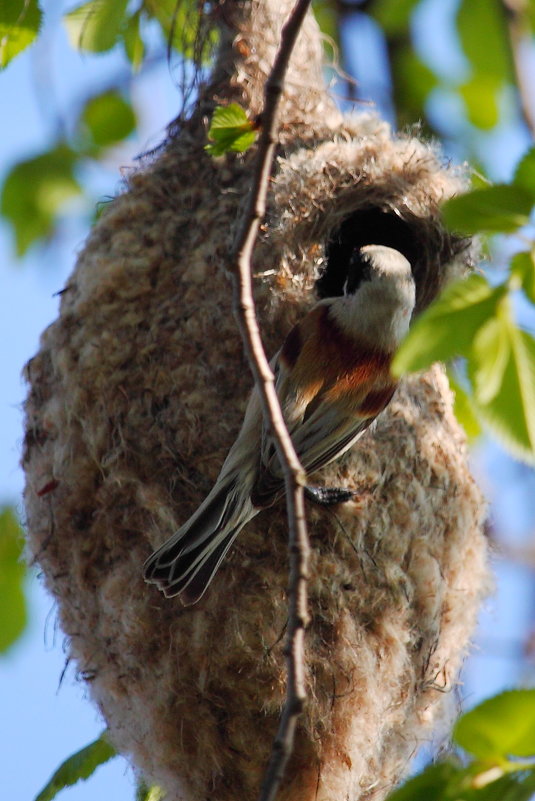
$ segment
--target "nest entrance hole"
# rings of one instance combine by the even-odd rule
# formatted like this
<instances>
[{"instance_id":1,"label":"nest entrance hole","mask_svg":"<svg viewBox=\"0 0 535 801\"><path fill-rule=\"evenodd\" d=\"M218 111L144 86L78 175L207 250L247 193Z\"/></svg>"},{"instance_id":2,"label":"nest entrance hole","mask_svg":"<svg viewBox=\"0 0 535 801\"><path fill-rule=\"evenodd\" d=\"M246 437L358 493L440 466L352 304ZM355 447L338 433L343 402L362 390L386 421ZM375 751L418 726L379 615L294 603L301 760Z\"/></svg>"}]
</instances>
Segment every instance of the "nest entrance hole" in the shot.
<instances>
[{"instance_id":1,"label":"nest entrance hole","mask_svg":"<svg viewBox=\"0 0 535 801\"><path fill-rule=\"evenodd\" d=\"M346 280L349 260L354 250L369 244L384 245L396 249L406 257L414 268L416 257L414 232L409 224L393 212L386 212L377 208L367 208L355 212L346 218L332 233L326 245L326 267L316 282L316 293L319 299L343 295L343 287Z\"/></svg>"}]
</instances>

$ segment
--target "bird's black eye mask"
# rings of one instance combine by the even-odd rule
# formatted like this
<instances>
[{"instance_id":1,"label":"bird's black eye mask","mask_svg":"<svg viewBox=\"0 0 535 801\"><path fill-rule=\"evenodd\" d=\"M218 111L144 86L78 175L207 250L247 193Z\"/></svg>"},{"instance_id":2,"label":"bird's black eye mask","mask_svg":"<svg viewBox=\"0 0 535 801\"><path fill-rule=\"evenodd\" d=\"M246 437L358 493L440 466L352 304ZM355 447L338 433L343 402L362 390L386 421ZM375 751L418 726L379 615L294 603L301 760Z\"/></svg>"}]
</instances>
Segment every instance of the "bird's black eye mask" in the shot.
<instances>
[{"instance_id":1,"label":"bird's black eye mask","mask_svg":"<svg viewBox=\"0 0 535 801\"><path fill-rule=\"evenodd\" d=\"M371 280L372 273L368 257L362 253L360 249L355 249L349 259L347 270L347 276L343 286L343 295L349 295L354 294L363 282Z\"/></svg>"},{"instance_id":2,"label":"bird's black eye mask","mask_svg":"<svg viewBox=\"0 0 535 801\"><path fill-rule=\"evenodd\" d=\"M415 235L409 224L392 212L385 212L376 208L368 208L355 212L346 218L332 234L326 245L326 266L316 283L316 293L319 298L334 297L354 293L363 280L369 280L369 267L358 251L365 245L383 245L394 248L403 254L411 264L415 265Z\"/></svg>"}]
</instances>

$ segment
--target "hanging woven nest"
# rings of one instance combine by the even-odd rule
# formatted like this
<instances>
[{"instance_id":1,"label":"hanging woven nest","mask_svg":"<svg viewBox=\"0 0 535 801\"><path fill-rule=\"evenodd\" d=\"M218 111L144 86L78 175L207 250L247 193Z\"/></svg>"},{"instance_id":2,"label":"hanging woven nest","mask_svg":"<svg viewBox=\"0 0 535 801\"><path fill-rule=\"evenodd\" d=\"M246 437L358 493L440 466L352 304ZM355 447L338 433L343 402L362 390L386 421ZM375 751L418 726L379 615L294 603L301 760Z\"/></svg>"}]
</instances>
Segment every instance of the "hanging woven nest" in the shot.
<instances>
[{"instance_id":1,"label":"hanging woven nest","mask_svg":"<svg viewBox=\"0 0 535 801\"><path fill-rule=\"evenodd\" d=\"M64 291L58 318L43 334L39 351L27 366L26 435L24 453L29 552L55 599L70 653L108 725L113 742L145 776L166 788L169 801L252 801L256 798L284 700L285 669L282 651L287 614L287 527L284 503L263 512L244 529L200 604L186 608L142 582L142 562L190 515L210 489L239 428L252 382L232 313L230 285L225 275L235 224L248 189L254 152L212 160L205 152L207 118L215 103L238 99L254 116L261 108L263 83L273 58L287 4L254 0L214 9L221 32L221 49L211 82L200 95L195 109L150 163L128 177L125 191L109 204L90 235ZM376 426L349 453L314 477L315 482L358 490L355 500L333 509L307 508L312 551L309 589L311 622L306 635L307 702L280 798L288 801L381 800L407 768L410 759L448 703L487 583L482 497L469 472L464 437L452 413L452 398L441 366L422 374L407 378ZM411 136L396 135L373 113L341 117L321 84L321 45L314 20L308 17L292 62L281 112L281 142L272 180L269 211L254 258L256 299L267 352L274 354L291 326L321 297L341 293L346 252L357 244L386 243L404 252L414 267L419 311L426 306L447 280L472 266L471 244L448 233L440 222L438 203L463 188L463 174L444 163L435 148Z\"/></svg>"}]
</instances>

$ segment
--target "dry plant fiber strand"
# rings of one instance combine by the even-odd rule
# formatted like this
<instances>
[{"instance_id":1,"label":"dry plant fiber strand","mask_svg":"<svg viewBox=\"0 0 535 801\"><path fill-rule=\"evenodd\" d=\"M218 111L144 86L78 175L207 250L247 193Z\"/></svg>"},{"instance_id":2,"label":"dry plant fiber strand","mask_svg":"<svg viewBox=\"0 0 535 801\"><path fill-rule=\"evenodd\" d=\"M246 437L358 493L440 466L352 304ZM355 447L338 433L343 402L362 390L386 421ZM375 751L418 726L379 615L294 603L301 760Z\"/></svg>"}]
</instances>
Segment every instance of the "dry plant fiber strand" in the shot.
<instances>
[{"instance_id":1,"label":"dry plant fiber strand","mask_svg":"<svg viewBox=\"0 0 535 801\"><path fill-rule=\"evenodd\" d=\"M288 4L253 1L213 9L223 34L215 69L194 110L151 161L129 175L125 191L109 204L90 234L64 291L58 318L43 334L38 354L26 366L28 389L24 456L29 557L41 566L47 587L55 599L69 651L107 723L113 742L148 779L166 788L168 801L253 801L257 795L284 699L285 673L282 645L286 622L287 536L284 503L262 513L243 531L200 604L187 609L142 582L142 562L191 514L210 488L238 431L252 382L231 310L230 286L225 273L234 227L247 191L253 154L211 159L204 151L208 115L215 102L239 101L256 114ZM465 441L452 412L452 398L441 366L406 379L375 427L342 459L311 478L314 483L355 488L357 499L334 509L307 508L311 541L310 622L306 640L308 698L280 798L286 801L358 801L382 799L403 774L420 743L430 737L432 724L443 716L488 583L483 532L484 503L468 469ZM273 176L269 212L255 256L255 291L267 352L273 354L292 325L320 296L340 292L344 249L358 243L391 244L410 257L417 283L418 309L424 308L448 279L471 267L472 247L443 230L438 211L439 202L463 188L463 174L445 165L435 148L409 135L397 135L373 113L340 116L321 83L321 48L316 23L308 17L291 65L281 113L281 143Z\"/></svg>"}]
</instances>

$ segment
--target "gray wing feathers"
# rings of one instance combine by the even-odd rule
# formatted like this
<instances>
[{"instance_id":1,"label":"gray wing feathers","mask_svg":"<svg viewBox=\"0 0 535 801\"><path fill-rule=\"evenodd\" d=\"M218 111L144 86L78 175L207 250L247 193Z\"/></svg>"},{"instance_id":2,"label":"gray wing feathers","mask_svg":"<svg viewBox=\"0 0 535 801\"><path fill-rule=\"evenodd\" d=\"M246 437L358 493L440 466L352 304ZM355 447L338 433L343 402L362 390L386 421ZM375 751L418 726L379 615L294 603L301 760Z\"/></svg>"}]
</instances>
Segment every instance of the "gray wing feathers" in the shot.
<instances>
[{"instance_id":1,"label":"gray wing feathers","mask_svg":"<svg viewBox=\"0 0 535 801\"><path fill-rule=\"evenodd\" d=\"M296 429L290 432L295 449L305 471L311 473L321 468L350 448L372 421L372 419L341 419L332 408L326 408L322 403L314 412L309 419ZM283 486L283 478L277 455L274 451L267 462L263 464L253 491L253 497L256 503L268 505L277 497Z\"/></svg>"}]
</instances>

